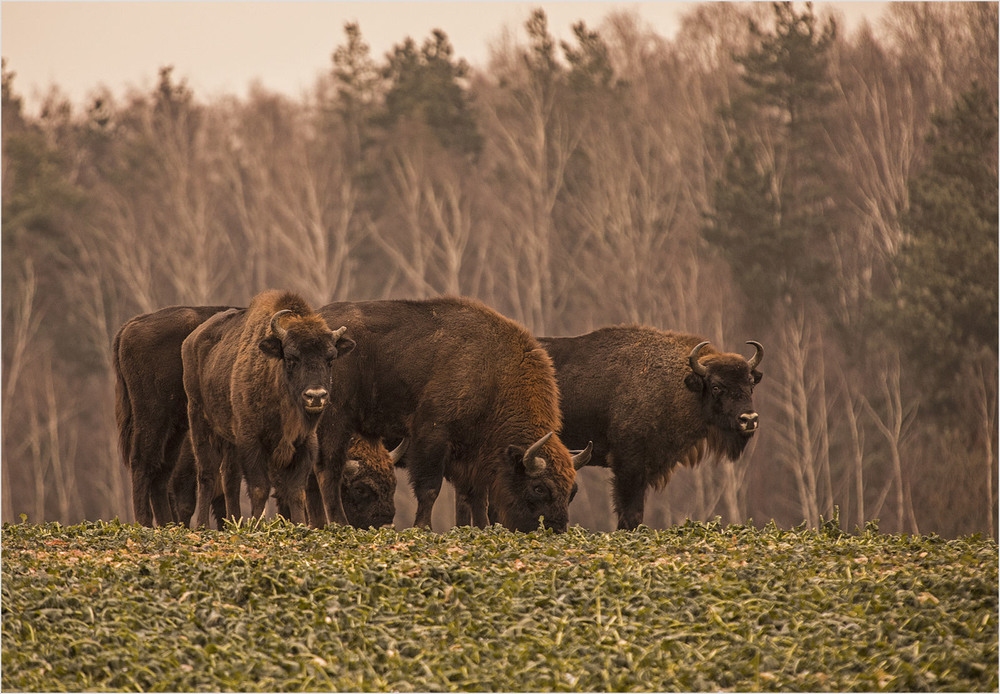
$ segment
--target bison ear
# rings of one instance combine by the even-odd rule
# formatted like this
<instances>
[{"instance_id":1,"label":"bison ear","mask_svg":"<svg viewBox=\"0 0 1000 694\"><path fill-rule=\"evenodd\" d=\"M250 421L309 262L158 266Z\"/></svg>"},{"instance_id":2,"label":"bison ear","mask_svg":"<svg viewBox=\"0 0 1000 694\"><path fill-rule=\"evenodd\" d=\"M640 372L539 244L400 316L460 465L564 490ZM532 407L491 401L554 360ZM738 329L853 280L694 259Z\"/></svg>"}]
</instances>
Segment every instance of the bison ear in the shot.
<instances>
[{"instance_id":1,"label":"bison ear","mask_svg":"<svg viewBox=\"0 0 1000 694\"><path fill-rule=\"evenodd\" d=\"M510 462L516 466L522 461L525 450L515 445L509 445L506 450L506 455Z\"/></svg>"},{"instance_id":2,"label":"bison ear","mask_svg":"<svg viewBox=\"0 0 1000 694\"><path fill-rule=\"evenodd\" d=\"M347 330L346 326L342 326L335 331L331 331L337 353L338 358L344 356L353 350L356 345L355 341L344 336L344 334Z\"/></svg>"},{"instance_id":3,"label":"bison ear","mask_svg":"<svg viewBox=\"0 0 1000 694\"><path fill-rule=\"evenodd\" d=\"M351 352L355 348L356 344L354 340L345 337L341 337L336 342L336 349L338 358L342 357Z\"/></svg>"},{"instance_id":4,"label":"bison ear","mask_svg":"<svg viewBox=\"0 0 1000 694\"><path fill-rule=\"evenodd\" d=\"M277 359L283 358L282 342L277 337L269 336L261 341L259 344L259 349L265 354L270 357Z\"/></svg>"},{"instance_id":5,"label":"bison ear","mask_svg":"<svg viewBox=\"0 0 1000 694\"><path fill-rule=\"evenodd\" d=\"M360 472L360 464L358 460L354 459L348 459L345 464L343 469L342 478L344 481L348 481L352 480L358 476Z\"/></svg>"},{"instance_id":6,"label":"bison ear","mask_svg":"<svg viewBox=\"0 0 1000 694\"><path fill-rule=\"evenodd\" d=\"M523 473L530 477L538 476L545 468L545 460L533 456L527 462L525 459L526 450L516 445L509 445L506 450L506 455L510 464L514 467L515 471Z\"/></svg>"},{"instance_id":7,"label":"bison ear","mask_svg":"<svg viewBox=\"0 0 1000 694\"><path fill-rule=\"evenodd\" d=\"M702 377L690 372L685 378L684 381L686 387L693 392L698 393L702 392L704 385L704 381Z\"/></svg>"},{"instance_id":8,"label":"bison ear","mask_svg":"<svg viewBox=\"0 0 1000 694\"><path fill-rule=\"evenodd\" d=\"M755 385L761 381L762 377L762 373L754 368L751 372L752 377Z\"/></svg>"}]
</instances>

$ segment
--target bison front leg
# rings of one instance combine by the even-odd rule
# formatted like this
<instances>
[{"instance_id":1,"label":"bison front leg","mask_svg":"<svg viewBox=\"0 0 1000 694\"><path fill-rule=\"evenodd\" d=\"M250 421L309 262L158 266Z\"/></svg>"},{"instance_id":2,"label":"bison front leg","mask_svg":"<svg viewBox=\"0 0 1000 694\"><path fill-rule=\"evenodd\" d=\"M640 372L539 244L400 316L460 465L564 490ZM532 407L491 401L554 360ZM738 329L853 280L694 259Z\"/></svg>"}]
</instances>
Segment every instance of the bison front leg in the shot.
<instances>
[{"instance_id":1,"label":"bison front leg","mask_svg":"<svg viewBox=\"0 0 1000 694\"><path fill-rule=\"evenodd\" d=\"M295 523L304 525L307 521L306 508L306 488L308 477L313 469L316 456L316 447L314 439L298 447L289 465L285 467L275 471L275 489L276 495L282 502L287 517Z\"/></svg>"},{"instance_id":2,"label":"bison front leg","mask_svg":"<svg viewBox=\"0 0 1000 694\"><path fill-rule=\"evenodd\" d=\"M455 522L456 526L472 525L472 507L468 495L456 488L455 491Z\"/></svg>"},{"instance_id":3,"label":"bison front leg","mask_svg":"<svg viewBox=\"0 0 1000 694\"><path fill-rule=\"evenodd\" d=\"M132 498L134 517L135 522L143 526L149 527L153 527L153 516L150 504L149 493L149 482L147 471L140 468L133 461L131 470L132 486Z\"/></svg>"},{"instance_id":4,"label":"bison front leg","mask_svg":"<svg viewBox=\"0 0 1000 694\"><path fill-rule=\"evenodd\" d=\"M261 517L264 513L271 488L271 482L268 469L268 457L256 441L239 445L236 450L239 467L247 484L251 507L251 516L256 519ZM234 508L230 503L230 499L227 494L227 508L230 514L234 512Z\"/></svg>"},{"instance_id":5,"label":"bison front leg","mask_svg":"<svg viewBox=\"0 0 1000 694\"><path fill-rule=\"evenodd\" d=\"M309 474L306 485L306 507L308 522L311 527L318 528L323 528L327 525L326 511L319 485L315 472Z\"/></svg>"},{"instance_id":6,"label":"bison front leg","mask_svg":"<svg viewBox=\"0 0 1000 694\"><path fill-rule=\"evenodd\" d=\"M341 493L343 469L347 459L348 441L351 433L343 427L329 423L325 414L317 430L318 452L314 465L314 472L321 499L325 509L325 515L320 515L317 509L316 520L321 528L327 521L331 523L348 524L342 501ZM317 502L313 497L310 502L310 508Z\"/></svg>"},{"instance_id":7,"label":"bison front leg","mask_svg":"<svg viewBox=\"0 0 1000 694\"><path fill-rule=\"evenodd\" d=\"M488 502L485 494L470 495L471 508L474 526L478 528L487 528L490 524L490 519L488 515Z\"/></svg>"}]
</instances>

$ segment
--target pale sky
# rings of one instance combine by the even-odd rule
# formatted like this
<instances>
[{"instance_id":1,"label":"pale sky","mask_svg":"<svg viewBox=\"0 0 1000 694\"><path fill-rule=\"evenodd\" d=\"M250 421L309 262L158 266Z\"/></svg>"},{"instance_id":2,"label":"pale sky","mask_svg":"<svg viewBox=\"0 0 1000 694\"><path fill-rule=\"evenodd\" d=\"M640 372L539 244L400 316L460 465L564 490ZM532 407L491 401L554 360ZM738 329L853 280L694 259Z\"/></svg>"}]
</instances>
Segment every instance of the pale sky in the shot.
<instances>
[{"instance_id":1,"label":"pale sky","mask_svg":"<svg viewBox=\"0 0 1000 694\"><path fill-rule=\"evenodd\" d=\"M523 1L253 1L61 2L4 0L0 4L0 52L15 75L14 88L32 110L53 84L77 106L103 84L117 97L134 87L148 92L155 86L160 66L173 65L175 78L185 80L200 100L225 94L244 95L255 80L266 88L297 99L314 86L317 76L330 69L332 52L344 42L344 22L357 21L377 61L409 35L420 45L436 27L446 32L458 56L475 65L486 66L490 46L499 40L505 27L523 36L523 26L533 9L541 6L548 18L549 30L558 40L571 38L571 25L581 19L594 29L613 10L635 10L658 33L669 38L676 32L679 18L698 2ZM843 14L850 29L866 16L874 25L888 2L817 2L817 10L833 6Z\"/></svg>"}]
</instances>

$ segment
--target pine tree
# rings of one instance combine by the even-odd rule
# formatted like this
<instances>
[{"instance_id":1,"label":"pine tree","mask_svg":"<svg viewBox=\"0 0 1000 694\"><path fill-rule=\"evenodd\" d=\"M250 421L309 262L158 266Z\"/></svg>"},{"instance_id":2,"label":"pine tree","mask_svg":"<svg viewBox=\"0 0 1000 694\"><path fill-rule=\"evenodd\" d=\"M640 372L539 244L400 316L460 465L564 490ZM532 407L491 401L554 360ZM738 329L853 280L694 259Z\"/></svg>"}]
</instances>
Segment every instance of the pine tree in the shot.
<instances>
[{"instance_id":1,"label":"pine tree","mask_svg":"<svg viewBox=\"0 0 1000 694\"><path fill-rule=\"evenodd\" d=\"M997 104L978 86L959 97L951 113L933 118L934 129L928 140L932 152L927 167L910 181L910 206L901 223L907 238L898 258L898 286L881 311L892 332L905 346L913 369L939 397L960 396L964 386L955 378L959 365L982 356L997 360L998 310L998 233Z\"/></svg>"},{"instance_id":2,"label":"pine tree","mask_svg":"<svg viewBox=\"0 0 1000 694\"><path fill-rule=\"evenodd\" d=\"M702 237L719 250L733 269L734 278L745 294L750 315L765 324L773 306L821 301L829 280L828 247L830 235L834 233L832 198L839 176L825 152L823 121L830 94L828 83L829 50L836 36L836 24L831 21L820 27L809 3L799 15L790 2L774 3L775 28L767 32L751 21L750 32L757 40L756 48L734 58L742 67L741 79L748 89L722 112L737 135L722 176L715 186L711 211L707 214Z\"/></svg>"}]
</instances>

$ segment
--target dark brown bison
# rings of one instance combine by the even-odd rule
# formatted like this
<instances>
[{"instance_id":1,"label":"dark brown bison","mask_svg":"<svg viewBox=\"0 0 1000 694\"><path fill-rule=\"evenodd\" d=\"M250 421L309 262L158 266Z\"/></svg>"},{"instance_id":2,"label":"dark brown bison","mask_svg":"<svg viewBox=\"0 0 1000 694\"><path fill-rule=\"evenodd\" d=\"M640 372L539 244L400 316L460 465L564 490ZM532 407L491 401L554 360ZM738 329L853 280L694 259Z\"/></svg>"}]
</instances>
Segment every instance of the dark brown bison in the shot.
<instances>
[{"instance_id":1,"label":"dark brown bison","mask_svg":"<svg viewBox=\"0 0 1000 694\"><path fill-rule=\"evenodd\" d=\"M216 313L233 308L229 306L174 306L134 317L125 323L114 338L113 359L116 378L116 414L122 458L132 473L136 521L148 525L152 524L151 507L156 510L157 522L163 524L169 521L188 523L195 510L197 483L194 455L189 443L187 402L182 376L181 343L194 329ZM402 451L398 449L390 455L380 443L359 440L350 446L349 457L358 463L357 474L350 474L353 467L349 462L341 493L347 520L355 527L379 526L392 521L395 479L393 464ZM215 511L220 527L225 514L225 497L220 495ZM320 517L310 516L310 524L325 524L325 511Z\"/></svg>"},{"instance_id":2,"label":"dark brown bison","mask_svg":"<svg viewBox=\"0 0 1000 694\"><path fill-rule=\"evenodd\" d=\"M333 331L297 294L272 290L256 295L246 310L233 309L218 313L195 329L182 343L183 380L188 402L189 428L198 469L197 525L206 526L220 471L229 516L239 516L240 473L247 482L253 516L261 516L271 489L289 506L292 521L306 523L306 481L317 455L316 428L330 398L331 371L334 361L353 350L354 342L344 336L346 327ZM332 480L329 506L331 519L346 524L340 493L342 461L324 469Z\"/></svg>"},{"instance_id":3,"label":"dark brown bison","mask_svg":"<svg viewBox=\"0 0 1000 694\"><path fill-rule=\"evenodd\" d=\"M189 307L175 306L135 317L121 327L113 340L113 364L116 377L116 397L115 406L121 456L131 473L133 510L136 522L151 527L154 519L161 525L174 520L168 501L168 484L188 428L187 401L183 388L180 346L184 339L207 318L231 307L221 306Z\"/></svg>"},{"instance_id":4,"label":"dark brown bison","mask_svg":"<svg viewBox=\"0 0 1000 694\"><path fill-rule=\"evenodd\" d=\"M344 470L341 494L345 514L349 524L356 528L381 527L391 525L395 514L394 497L396 482L394 466L406 448L405 440L390 452L380 443L353 436L348 451L348 459ZM171 478L169 487L171 510L176 521L188 524L196 509L197 491L197 469L190 437L184 437L179 457ZM220 486L212 502L212 510L220 530L226 515L225 497ZM321 527L326 524L326 508L320 503L315 509L310 505L307 516L311 526ZM290 512L287 504L279 500L279 512L287 517ZM318 495L315 475L310 474L307 485L315 487Z\"/></svg>"},{"instance_id":5,"label":"dark brown bison","mask_svg":"<svg viewBox=\"0 0 1000 694\"><path fill-rule=\"evenodd\" d=\"M350 435L355 432L373 438L410 440L404 459L418 504L415 526L430 528L432 508L445 477L476 512L473 522L480 527L487 525L487 498L496 517L506 528L528 532L537 529L542 516L546 527L565 530L576 467L586 461L585 454L574 460L555 432L560 426L558 391L550 358L526 329L475 300L443 297L424 300L398 300L336 303L319 310L328 323L346 326L359 346L350 357L336 364L333 387L339 410L327 418L319 433L321 452L316 474L329 510L339 460L343 460Z\"/></svg>"},{"instance_id":6,"label":"dark brown bison","mask_svg":"<svg viewBox=\"0 0 1000 694\"><path fill-rule=\"evenodd\" d=\"M757 369L764 353L760 343L750 342L757 350L749 360L737 354L718 352L700 337L642 327L608 327L574 338L539 338L555 364L563 414L563 438L570 447L579 447L593 439L592 464L613 469L613 495L619 529L634 529L643 521L645 493L649 487L662 488L677 464L695 465L710 452L732 461L738 458L757 429L759 419L752 402L752 391L763 375Z\"/></svg>"}]
</instances>

